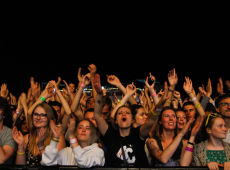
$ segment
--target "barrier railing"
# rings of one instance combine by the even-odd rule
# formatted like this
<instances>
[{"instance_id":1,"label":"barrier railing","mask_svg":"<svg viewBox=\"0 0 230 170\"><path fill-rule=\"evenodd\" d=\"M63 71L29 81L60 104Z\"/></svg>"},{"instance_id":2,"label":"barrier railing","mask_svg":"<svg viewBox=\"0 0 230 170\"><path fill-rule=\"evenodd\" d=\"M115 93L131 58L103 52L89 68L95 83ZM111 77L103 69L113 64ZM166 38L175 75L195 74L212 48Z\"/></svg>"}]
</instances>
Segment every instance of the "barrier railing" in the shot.
<instances>
[{"instance_id":1,"label":"barrier railing","mask_svg":"<svg viewBox=\"0 0 230 170\"><path fill-rule=\"evenodd\" d=\"M68 170L81 169L85 169L83 168L79 168L76 166L29 166L11 165L0 165L0 170ZM124 170L176 170L208 170L208 168L206 167L162 167L144 168L117 168L99 167L93 167L88 169L101 170L117 170L115 169ZM223 170L223 168L220 168L218 169Z\"/></svg>"}]
</instances>

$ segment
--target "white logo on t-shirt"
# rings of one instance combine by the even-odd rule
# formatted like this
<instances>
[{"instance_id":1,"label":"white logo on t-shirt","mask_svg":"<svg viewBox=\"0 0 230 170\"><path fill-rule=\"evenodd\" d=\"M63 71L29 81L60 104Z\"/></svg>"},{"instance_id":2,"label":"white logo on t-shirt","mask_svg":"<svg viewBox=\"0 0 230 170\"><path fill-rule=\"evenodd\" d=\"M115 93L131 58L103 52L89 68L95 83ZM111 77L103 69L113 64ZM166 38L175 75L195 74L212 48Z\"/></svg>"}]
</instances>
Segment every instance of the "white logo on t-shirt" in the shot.
<instances>
[{"instance_id":1,"label":"white logo on t-shirt","mask_svg":"<svg viewBox=\"0 0 230 170\"><path fill-rule=\"evenodd\" d=\"M127 148L127 146L123 146L123 147L125 154L126 162L129 164L135 163L136 159L133 152L133 149L130 147ZM123 160L122 148L120 148L117 154L116 154L118 158L121 158L119 159ZM130 156L131 154L131 158Z\"/></svg>"}]
</instances>

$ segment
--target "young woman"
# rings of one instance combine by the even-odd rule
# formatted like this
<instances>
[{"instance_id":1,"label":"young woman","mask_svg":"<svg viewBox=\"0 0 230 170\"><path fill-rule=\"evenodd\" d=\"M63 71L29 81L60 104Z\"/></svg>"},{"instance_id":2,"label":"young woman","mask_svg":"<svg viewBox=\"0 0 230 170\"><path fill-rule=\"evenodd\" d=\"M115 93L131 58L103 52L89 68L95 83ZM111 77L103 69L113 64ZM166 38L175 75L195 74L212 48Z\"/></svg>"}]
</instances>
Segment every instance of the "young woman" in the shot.
<instances>
[{"instance_id":1,"label":"young woman","mask_svg":"<svg viewBox=\"0 0 230 170\"><path fill-rule=\"evenodd\" d=\"M203 128L202 128L204 136L205 136L206 140L194 146L193 158L195 162L195 166L208 166L208 168L212 170L216 170L220 167L224 167L224 169L229 169L230 167L230 144L223 141L226 137L226 134L227 130L225 126L225 122L223 118L219 115L215 113L210 113L205 119L203 123ZM191 164L187 161L187 165ZM190 156L191 158L191 153Z\"/></svg>"},{"instance_id":2,"label":"young woman","mask_svg":"<svg viewBox=\"0 0 230 170\"><path fill-rule=\"evenodd\" d=\"M111 117L114 118L114 121L117 126L117 129L115 129L111 126L107 124L101 113L102 113L102 98L103 94L100 83L100 78L98 74L94 77L94 86L97 93L95 104L95 118L97 122L99 130L103 137L103 142L107 148L106 160L105 165L107 167L150 167L144 150L145 140L149 133L153 124L155 123L155 119L157 118L158 114L154 113L149 115L147 119L144 124L136 128L132 128L132 121L133 119L131 111L129 107L125 106L122 99L119 105L123 105L117 109L115 115L111 114ZM132 97L135 92L136 88L132 85L128 85L126 89L126 93L123 99Z\"/></svg>"},{"instance_id":3,"label":"young woman","mask_svg":"<svg viewBox=\"0 0 230 170\"><path fill-rule=\"evenodd\" d=\"M42 153L44 152L46 146L49 145L50 141L53 140L59 141L57 147L58 151L66 146L64 138L62 134L59 139L57 136L54 136L50 127L50 121L52 120L56 121L53 113L53 109L48 104L44 103L43 103L50 95L48 91L48 85L45 90L43 92L40 98L34 104L30 109L33 108L32 114L27 116L30 117L31 121L27 121L29 122L29 127L30 133L26 135L23 138L22 132L18 131L16 127L13 128L13 137L16 142L18 145L18 149L15 163L18 165L40 165Z\"/></svg>"},{"instance_id":4,"label":"young woman","mask_svg":"<svg viewBox=\"0 0 230 170\"><path fill-rule=\"evenodd\" d=\"M177 126L176 125L177 128L177 134L183 129L187 122L186 113L181 109L177 109L179 110L176 110Z\"/></svg>"},{"instance_id":5,"label":"young woman","mask_svg":"<svg viewBox=\"0 0 230 170\"><path fill-rule=\"evenodd\" d=\"M55 141L51 141L50 145L46 147L45 151L43 154L42 161L42 165L50 166L55 165L76 165L80 167L81 168L89 168L93 166L103 166L105 161L104 156L104 152L101 148L100 149L97 143L97 132L95 127L91 121L86 119L81 120L77 126L77 130L75 127L75 121L71 118L70 121L68 131L68 135L71 147L68 147L58 152L57 148L57 144ZM54 127L55 129L55 124Z\"/></svg>"},{"instance_id":6,"label":"young woman","mask_svg":"<svg viewBox=\"0 0 230 170\"><path fill-rule=\"evenodd\" d=\"M133 127L135 128L144 124L148 117L148 115L145 111L144 107L141 105L135 104L130 106L131 112L133 115Z\"/></svg>"},{"instance_id":7,"label":"young woman","mask_svg":"<svg viewBox=\"0 0 230 170\"><path fill-rule=\"evenodd\" d=\"M176 134L176 125L177 123L176 114L173 108L168 107L164 107L161 112L159 116L159 118L155 133L154 138L149 138L147 142L147 147L148 145L149 150L153 157L152 164L152 166L180 166L181 162L181 158L183 158L184 152L187 146L190 142L190 139L189 141L185 140L183 140L183 138L186 133L194 120L194 119L187 122L177 135ZM194 127L191 133L191 137L195 137L198 131L200 126L201 126L199 121Z\"/></svg>"}]
</instances>

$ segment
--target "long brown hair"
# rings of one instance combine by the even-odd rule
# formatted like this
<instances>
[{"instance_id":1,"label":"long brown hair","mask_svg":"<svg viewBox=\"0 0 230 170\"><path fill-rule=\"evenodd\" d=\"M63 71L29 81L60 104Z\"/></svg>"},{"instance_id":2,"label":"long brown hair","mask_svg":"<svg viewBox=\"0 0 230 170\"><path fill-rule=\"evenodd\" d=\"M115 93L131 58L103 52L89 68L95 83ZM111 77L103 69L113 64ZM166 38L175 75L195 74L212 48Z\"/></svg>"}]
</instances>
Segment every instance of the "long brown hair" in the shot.
<instances>
[{"instance_id":1,"label":"long brown hair","mask_svg":"<svg viewBox=\"0 0 230 170\"><path fill-rule=\"evenodd\" d=\"M37 147L36 138L38 136L36 128L33 123L33 116L34 112L37 109L35 108L42 107L44 109L46 114L47 114L48 122L46 133L46 138L44 142L45 147L46 146L49 145L53 134L51 128L50 130L49 124L50 120L55 120L55 118L52 108L48 104L45 103L39 104L34 108L31 119L32 119L30 122L30 138L28 143L29 145L29 152L33 154L34 156L35 154L36 149L35 148Z\"/></svg>"}]
</instances>

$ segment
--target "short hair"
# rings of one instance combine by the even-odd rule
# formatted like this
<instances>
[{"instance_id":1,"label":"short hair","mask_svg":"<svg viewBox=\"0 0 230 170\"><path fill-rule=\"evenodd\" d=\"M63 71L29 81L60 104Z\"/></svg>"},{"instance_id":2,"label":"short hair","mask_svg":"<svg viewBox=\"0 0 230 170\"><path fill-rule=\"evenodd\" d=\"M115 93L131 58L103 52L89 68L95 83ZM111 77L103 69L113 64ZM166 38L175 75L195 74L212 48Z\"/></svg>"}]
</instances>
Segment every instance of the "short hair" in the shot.
<instances>
[{"instance_id":1,"label":"short hair","mask_svg":"<svg viewBox=\"0 0 230 170\"><path fill-rule=\"evenodd\" d=\"M211 112L214 113L216 112L215 107L212 103L208 103L205 109L205 111Z\"/></svg>"},{"instance_id":2,"label":"short hair","mask_svg":"<svg viewBox=\"0 0 230 170\"><path fill-rule=\"evenodd\" d=\"M84 119L86 114L88 112L94 112L94 109L92 108L85 110L84 115Z\"/></svg>"},{"instance_id":3,"label":"short hair","mask_svg":"<svg viewBox=\"0 0 230 170\"><path fill-rule=\"evenodd\" d=\"M216 100L215 103L215 107L218 108L219 108L220 102L224 99L230 98L230 94L222 94L224 95L220 95Z\"/></svg>"},{"instance_id":4,"label":"short hair","mask_svg":"<svg viewBox=\"0 0 230 170\"><path fill-rule=\"evenodd\" d=\"M62 105L60 102L56 101L49 101L48 105L49 104L51 106L57 106L61 108L62 106Z\"/></svg>"},{"instance_id":5,"label":"short hair","mask_svg":"<svg viewBox=\"0 0 230 170\"><path fill-rule=\"evenodd\" d=\"M183 110L185 106L189 105L193 105L194 107L194 105L192 101L188 101L184 103L183 106Z\"/></svg>"}]
</instances>

